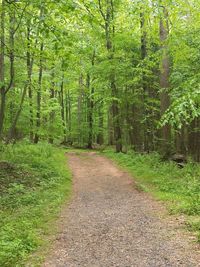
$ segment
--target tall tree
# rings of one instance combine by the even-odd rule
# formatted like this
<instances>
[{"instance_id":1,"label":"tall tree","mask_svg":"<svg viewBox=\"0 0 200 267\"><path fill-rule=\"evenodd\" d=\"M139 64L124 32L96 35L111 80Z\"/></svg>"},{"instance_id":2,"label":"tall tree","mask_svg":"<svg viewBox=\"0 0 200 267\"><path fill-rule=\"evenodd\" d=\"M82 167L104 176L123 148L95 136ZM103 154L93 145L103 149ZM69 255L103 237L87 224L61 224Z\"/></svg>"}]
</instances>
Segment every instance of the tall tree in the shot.
<instances>
[{"instance_id":1,"label":"tall tree","mask_svg":"<svg viewBox=\"0 0 200 267\"><path fill-rule=\"evenodd\" d=\"M115 51L114 39L115 37L115 20L114 16L115 12L114 8L114 4L113 0L110 0L106 1L105 12L103 10L102 4L101 0L99 0L99 10L101 14L104 21L105 27L104 25L105 29L106 47L108 52L108 60L109 60L112 67L113 61L114 61ZM119 99L118 101L119 96L119 92L116 83L116 76L115 72L113 68L111 68L110 75L109 80L110 78L110 84L112 100L112 113L113 117L114 135L116 148L116 152L121 152L122 150L122 134L120 122L120 116Z\"/></svg>"},{"instance_id":2,"label":"tall tree","mask_svg":"<svg viewBox=\"0 0 200 267\"><path fill-rule=\"evenodd\" d=\"M169 33L168 14L167 8L163 5L162 7L161 5L161 11L162 10L160 18L160 30L161 52L162 52L161 59L161 63L160 80L161 94L160 92L161 108L161 115L163 115L169 107L170 103L169 91L170 83L169 85L170 69L170 62L169 51L167 43ZM169 156L170 152L170 144L171 130L169 124L164 125L161 130L162 136L161 134L162 140L162 153L166 155L164 156Z\"/></svg>"},{"instance_id":3,"label":"tall tree","mask_svg":"<svg viewBox=\"0 0 200 267\"><path fill-rule=\"evenodd\" d=\"M5 0L2 0L1 7L1 27L0 43L1 41L0 48L0 80L1 96L0 115L0 139L2 134L3 128L5 114L6 98L5 75L5 65L4 61L5 57Z\"/></svg>"}]
</instances>

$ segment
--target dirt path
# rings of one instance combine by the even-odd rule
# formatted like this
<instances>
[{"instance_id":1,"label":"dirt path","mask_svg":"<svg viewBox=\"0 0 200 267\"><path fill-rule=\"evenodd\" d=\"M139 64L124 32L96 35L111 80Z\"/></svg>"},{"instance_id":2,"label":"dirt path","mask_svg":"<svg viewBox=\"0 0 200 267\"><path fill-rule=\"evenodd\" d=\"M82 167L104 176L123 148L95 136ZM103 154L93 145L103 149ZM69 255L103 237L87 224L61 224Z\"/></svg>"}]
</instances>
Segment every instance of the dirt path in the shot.
<instances>
[{"instance_id":1,"label":"dirt path","mask_svg":"<svg viewBox=\"0 0 200 267\"><path fill-rule=\"evenodd\" d=\"M159 204L146 194L136 190L130 176L117 168L111 161L101 156L90 153L86 153L79 155L72 153L68 155L70 166L73 172L74 180L74 195L70 204L63 212L60 224L60 232L53 246L51 254L47 259L43 266L62 267L113 267L149 267L166 266L173 267L177 266L194 267L200 266L200 257L197 245L193 245L188 235L183 233L180 229L180 223L172 218L162 218L165 211Z\"/></svg>"}]
</instances>

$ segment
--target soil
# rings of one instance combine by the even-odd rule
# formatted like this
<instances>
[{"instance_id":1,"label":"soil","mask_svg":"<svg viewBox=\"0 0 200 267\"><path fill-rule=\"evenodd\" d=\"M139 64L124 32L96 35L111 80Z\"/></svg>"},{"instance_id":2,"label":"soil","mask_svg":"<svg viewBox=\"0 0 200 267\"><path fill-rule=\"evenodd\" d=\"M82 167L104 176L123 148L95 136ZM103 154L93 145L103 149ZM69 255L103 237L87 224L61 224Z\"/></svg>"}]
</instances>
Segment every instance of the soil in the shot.
<instances>
[{"instance_id":1,"label":"soil","mask_svg":"<svg viewBox=\"0 0 200 267\"><path fill-rule=\"evenodd\" d=\"M50 254L43 265L43 267L113 267L174 267L178 266L191 267L195 267L200 266L200 257L199 246L194 242L194 238L183 229L183 225L181 217L168 216L165 207L160 203L152 198L149 194L139 191L131 176L116 166L110 160L92 152L86 153L72 153L68 154L69 164L73 174L73 196L70 203L66 206L62 212L59 224L59 233L53 242Z\"/></svg>"}]
</instances>

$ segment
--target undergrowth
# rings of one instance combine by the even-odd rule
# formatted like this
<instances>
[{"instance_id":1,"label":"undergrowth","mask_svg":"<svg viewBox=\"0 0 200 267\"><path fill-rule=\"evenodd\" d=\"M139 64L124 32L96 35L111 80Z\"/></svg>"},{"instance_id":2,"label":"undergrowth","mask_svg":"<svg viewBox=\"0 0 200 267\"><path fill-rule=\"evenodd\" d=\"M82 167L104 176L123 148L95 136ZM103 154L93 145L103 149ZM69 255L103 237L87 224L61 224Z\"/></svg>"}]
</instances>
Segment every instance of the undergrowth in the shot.
<instances>
[{"instance_id":1,"label":"undergrowth","mask_svg":"<svg viewBox=\"0 0 200 267\"><path fill-rule=\"evenodd\" d=\"M188 222L187 224L190 230L197 232L199 242L200 240L200 164L190 163L186 164L184 168L180 169L175 163L171 162L162 161L158 154L139 154L131 152L126 154L120 153L115 153L112 151L105 151L104 154L112 159L122 167L129 171L134 177L139 187L145 191L152 192L157 198L168 202L170 211L172 214L180 213L188 215Z\"/></svg>"},{"instance_id":2,"label":"undergrowth","mask_svg":"<svg viewBox=\"0 0 200 267\"><path fill-rule=\"evenodd\" d=\"M44 244L45 236L53 228L48 225L55 219L62 204L70 193L70 173L66 166L66 159L64 155L64 150L56 148L46 143L35 145L21 143L14 145L0 145L0 266L7 267L23 267L30 254L36 251Z\"/></svg>"}]
</instances>

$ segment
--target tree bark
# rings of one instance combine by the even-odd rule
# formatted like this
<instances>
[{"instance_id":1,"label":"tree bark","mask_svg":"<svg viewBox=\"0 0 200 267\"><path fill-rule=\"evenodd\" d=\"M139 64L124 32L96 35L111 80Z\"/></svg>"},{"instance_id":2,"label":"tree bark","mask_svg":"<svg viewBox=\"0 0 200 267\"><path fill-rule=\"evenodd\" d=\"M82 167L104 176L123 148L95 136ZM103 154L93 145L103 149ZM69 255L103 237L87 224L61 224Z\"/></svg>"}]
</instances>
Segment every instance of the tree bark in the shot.
<instances>
[{"instance_id":1,"label":"tree bark","mask_svg":"<svg viewBox=\"0 0 200 267\"><path fill-rule=\"evenodd\" d=\"M114 135L116 150L117 153L122 151L122 135L120 123L120 112L118 98L118 89L116 85L116 79L115 75L114 70L112 70L110 75L110 79L111 95L113 99L112 102L112 113L113 117ZM108 53L108 58L111 63L111 65L114 58L115 49L114 46L113 41L115 34L115 29L114 25L112 25L114 21L114 8L113 1L111 0L107 2L107 9L105 19L105 25L106 41L106 45Z\"/></svg>"},{"instance_id":2,"label":"tree bark","mask_svg":"<svg viewBox=\"0 0 200 267\"><path fill-rule=\"evenodd\" d=\"M10 28L9 39L10 51L9 55L10 65L10 80L7 91L8 90L14 87L15 73L15 65L14 67L15 59L14 51L15 45L15 27L14 29L15 23L15 12L12 8L10 11Z\"/></svg>"},{"instance_id":3,"label":"tree bark","mask_svg":"<svg viewBox=\"0 0 200 267\"><path fill-rule=\"evenodd\" d=\"M43 68L43 63L42 56L44 48L44 43L42 42L40 46L40 55L39 72L38 82L37 99L37 105L36 122L36 133L34 138L34 142L36 145L39 141L39 133L41 122L41 88L42 84Z\"/></svg>"},{"instance_id":4,"label":"tree bark","mask_svg":"<svg viewBox=\"0 0 200 267\"><path fill-rule=\"evenodd\" d=\"M68 100L68 122L69 134L68 138L69 142L72 142L71 137L72 123L72 113L71 109L72 111L72 106L70 92L68 88L68 95L67 93L68 98L67 96Z\"/></svg>"},{"instance_id":5,"label":"tree bark","mask_svg":"<svg viewBox=\"0 0 200 267\"><path fill-rule=\"evenodd\" d=\"M82 134L82 117L83 119L82 110L82 105L83 105L82 101L83 95L83 74L81 73L79 77L79 87L78 104L78 114L77 112L78 118L77 117L78 121L78 145L81 146L82 144L82 139L83 141Z\"/></svg>"},{"instance_id":6,"label":"tree bark","mask_svg":"<svg viewBox=\"0 0 200 267\"><path fill-rule=\"evenodd\" d=\"M30 41L31 30L29 24L27 27L27 68L28 86L28 90L29 104L29 108L30 120L29 118L30 124L30 141L32 142L34 137L33 128L34 124L33 113L33 104L32 87L32 74L33 62L33 58L31 58L31 51L30 53L31 45L31 39Z\"/></svg>"},{"instance_id":7,"label":"tree bark","mask_svg":"<svg viewBox=\"0 0 200 267\"><path fill-rule=\"evenodd\" d=\"M90 75L88 72L87 79L87 87L89 91L88 104L88 122L89 130L88 141L88 145L87 145L89 149L92 149L93 141L93 119L94 101L94 88L90 83ZM94 67L95 59L95 49L92 56L91 64L93 68Z\"/></svg>"},{"instance_id":8,"label":"tree bark","mask_svg":"<svg viewBox=\"0 0 200 267\"><path fill-rule=\"evenodd\" d=\"M189 127L189 136L188 145L189 153L195 161L200 162L200 118L195 118L197 119L194 119Z\"/></svg>"},{"instance_id":9,"label":"tree bark","mask_svg":"<svg viewBox=\"0 0 200 267\"><path fill-rule=\"evenodd\" d=\"M49 117L49 121L50 125L49 130L49 143L52 144L53 144L54 140L53 135L53 125L55 117L55 111L53 110L51 110ZM50 93L50 100L52 100L53 101L55 97L55 74L54 67L53 65L52 75L51 80L52 78Z\"/></svg>"},{"instance_id":10,"label":"tree bark","mask_svg":"<svg viewBox=\"0 0 200 267\"><path fill-rule=\"evenodd\" d=\"M0 27L1 32L0 39L0 88L1 92L0 93L1 97L0 108L0 140L2 137L3 127L5 114L6 100L5 80L5 68L4 64L5 50L5 0L2 0L1 9L1 22Z\"/></svg>"},{"instance_id":11,"label":"tree bark","mask_svg":"<svg viewBox=\"0 0 200 267\"><path fill-rule=\"evenodd\" d=\"M148 108L148 100L149 96L146 78L145 76L145 72L143 71L142 75L142 79L143 97L143 114L144 118L142 118L144 122L144 124L140 126L142 126L143 136L144 150L145 152L149 152L149 145L150 147L149 140L150 142L149 131L150 129L148 115L149 115ZM143 68L145 67L144 64L145 64L144 61L147 56L147 38L146 23L144 10L141 10L140 16L141 32L141 57L143 64Z\"/></svg>"},{"instance_id":12,"label":"tree bark","mask_svg":"<svg viewBox=\"0 0 200 267\"><path fill-rule=\"evenodd\" d=\"M10 128L7 139L7 143L8 143L15 140L16 138L15 133L16 133L15 129L16 131L16 126L22 110L27 90L27 84L25 84L22 94L21 101L18 109L16 114L15 115L14 119Z\"/></svg>"},{"instance_id":13,"label":"tree bark","mask_svg":"<svg viewBox=\"0 0 200 267\"><path fill-rule=\"evenodd\" d=\"M168 49L166 42L168 38L169 31L168 22L168 13L165 7L163 7L163 15L160 20L160 39L162 47L161 46L162 51L161 66L160 79L161 95L160 93L161 109L161 116L163 115L168 108L170 104L170 99L168 91L170 86L169 82L170 70L170 59ZM161 146L164 157L169 157L171 150L170 152L171 130L169 124L168 124L161 128L162 141L162 145Z\"/></svg>"},{"instance_id":14,"label":"tree bark","mask_svg":"<svg viewBox=\"0 0 200 267\"><path fill-rule=\"evenodd\" d=\"M63 128L63 143L66 144L67 140L67 132L66 130L67 124L66 125L67 121L65 118L65 110L64 95L64 74L63 72L62 80L60 88L60 96L61 112L61 116ZM68 115L68 111L67 109L66 116L67 117ZM67 106L67 103L66 104Z\"/></svg>"},{"instance_id":15,"label":"tree bark","mask_svg":"<svg viewBox=\"0 0 200 267\"><path fill-rule=\"evenodd\" d=\"M102 113L103 108L101 105L98 110L98 129L97 140L97 144L102 145L103 145L104 141L103 126L104 128L104 116L103 111Z\"/></svg>"},{"instance_id":16,"label":"tree bark","mask_svg":"<svg viewBox=\"0 0 200 267\"><path fill-rule=\"evenodd\" d=\"M10 12L10 56L9 54L10 62L10 81L9 86L8 88L10 89L14 87L15 77L15 65L14 67L15 61L14 49L15 47L15 27L14 29L15 23L15 13L12 9ZM8 143L16 139L16 135L15 137L17 123L21 113L24 101L26 95L27 87L27 83L26 83L23 90L22 91L22 95L21 99L20 104L12 122L8 133L7 139L7 143Z\"/></svg>"}]
</instances>

